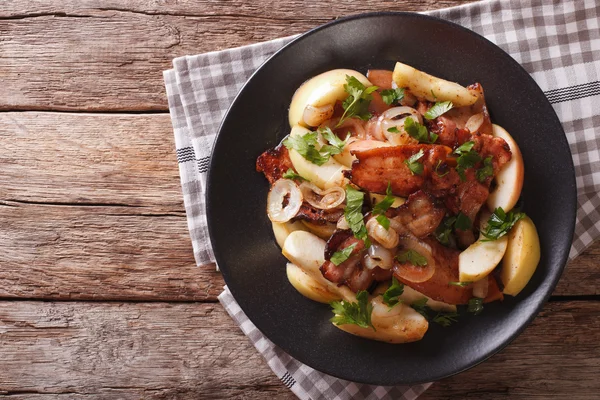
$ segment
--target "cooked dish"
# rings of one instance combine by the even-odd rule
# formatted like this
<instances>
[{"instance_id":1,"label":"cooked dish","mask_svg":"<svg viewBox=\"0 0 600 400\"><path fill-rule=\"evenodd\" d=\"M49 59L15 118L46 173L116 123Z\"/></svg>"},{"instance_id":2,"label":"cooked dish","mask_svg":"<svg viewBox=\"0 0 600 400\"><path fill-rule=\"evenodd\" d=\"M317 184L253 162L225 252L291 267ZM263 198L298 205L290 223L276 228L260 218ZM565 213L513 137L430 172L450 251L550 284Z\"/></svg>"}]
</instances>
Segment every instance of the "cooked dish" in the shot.
<instances>
[{"instance_id":1,"label":"cooked dish","mask_svg":"<svg viewBox=\"0 0 600 400\"><path fill-rule=\"evenodd\" d=\"M420 340L432 322L447 326L458 321L462 312L480 313L484 303L502 300L504 295L517 295L529 281L539 263L540 247L535 224L516 207L523 184L523 160L517 144L507 131L491 122L481 85L476 83L467 87L435 77L398 62L393 71L371 70L365 76L356 71L341 69L325 72L305 82L294 94L289 111L290 132L280 145L261 154L257 161L257 170L264 173L271 186L267 201L267 214L272 223L275 238L289 262L286 267L289 281L301 294L313 300L330 304L334 315L331 320L340 329L359 336L392 343L401 343Z\"/></svg>"}]
</instances>

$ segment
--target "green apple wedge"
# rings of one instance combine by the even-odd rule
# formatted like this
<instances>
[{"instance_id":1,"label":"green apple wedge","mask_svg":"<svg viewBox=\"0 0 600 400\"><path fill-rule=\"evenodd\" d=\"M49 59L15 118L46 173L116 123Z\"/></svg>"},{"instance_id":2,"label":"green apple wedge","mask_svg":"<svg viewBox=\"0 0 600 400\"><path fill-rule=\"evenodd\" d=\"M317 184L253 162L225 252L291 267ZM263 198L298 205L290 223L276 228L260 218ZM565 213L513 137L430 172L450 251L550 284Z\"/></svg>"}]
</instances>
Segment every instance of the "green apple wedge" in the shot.
<instances>
[{"instance_id":1,"label":"green apple wedge","mask_svg":"<svg viewBox=\"0 0 600 400\"><path fill-rule=\"evenodd\" d=\"M495 240L488 240L480 233L478 240L459 254L459 278L460 282L476 282L487 276L501 261L507 249L508 239L507 235L501 237ZM482 214L480 231L484 231L487 220Z\"/></svg>"}]
</instances>

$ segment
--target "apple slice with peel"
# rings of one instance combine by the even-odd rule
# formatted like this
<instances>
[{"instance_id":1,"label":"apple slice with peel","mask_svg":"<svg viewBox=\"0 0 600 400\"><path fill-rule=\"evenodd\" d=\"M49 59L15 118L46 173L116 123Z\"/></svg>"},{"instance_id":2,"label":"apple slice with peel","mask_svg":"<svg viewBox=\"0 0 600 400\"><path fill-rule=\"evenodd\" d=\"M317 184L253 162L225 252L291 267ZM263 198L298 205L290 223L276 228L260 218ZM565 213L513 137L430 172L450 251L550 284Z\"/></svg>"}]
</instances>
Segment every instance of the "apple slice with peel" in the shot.
<instances>
[{"instance_id":1,"label":"apple slice with peel","mask_svg":"<svg viewBox=\"0 0 600 400\"><path fill-rule=\"evenodd\" d=\"M302 295L312 300L323 303L328 303L341 299L340 295L338 294L336 285L328 281L326 283L317 281L299 267L292 263L288 263L286 267L287 278L294 288Z\"/></svg>"},{"instance_id":2,"label":"apple slice with peel","mask_svg":"<svg viewBox=\"0 0 600 400\"><path fill-rule=\"evenodd\" d=\"M344 88L347 75L355 78L367 87L372 86L368 79L362 74L356 71L348 69L336 69L325 72L310 79L305 82L297 89L292 98L289 110L289 118L290 128L296 125L309 126L318 126L333 115L334 107L336 101L341 101L346 99L348 95Z\"/></svg>"},{"instance_id":3,"label":"apple slice with peel","mask_svg":"<svg viewBox=\"0 0 600 400\"><path fill-rule=\"evenodd\" d=\"M460 282L476 282L487 276L501 261L507 249L508 237L509 236L505 235L495 240L488 240L480 233L478 240L472 244L459 255L459 278ZM488 218L482 214L481 221L480 231L484 231Z\"/></svg>"},{"instance_id":4,"label":"apple slice with peel","mask_svg":"<svg viewBox=\"0 0 600 400\"><path fill-rule=\"evenodd\" d=\"M505 140L509 146L512 154L511 160L505 164L495 177L496 187L490 194L487 201L487 204L490 211L494 211L497 207L501 207L506 212L510 211L517 202L520 196L523 184L524 176L524 164L522 155L517 144L510 134L500 126L493 124L493 135L501 138Z\"/></svg>"},{"instance_id":5,"label":"apple slice with peel","mask_svg":"<svg viewBox=\"0 0 600 400\"><path fill-rule=\"evenodd\" d=\"M507 250L502 262L502 269L501 276L504 287L503 293L510 295L515 296L524 288L534 274L540 259L540 244L538 234L535 226L533 222L528 216L516 222L507 236L508 240Z\"/></svg>"},{"instance_id":6,"label":"apple slice with peel","mask_svg":"<svg viewBox=\"0 0 600 400\"><path fill-rule=\"evenodd\" d=\"M289 149L289 155L293 165L298 174L304 178L309 180L318 187L322 189L326 189L333 186L343 185L346 180L342 172L348 168L331 158L321 166L315 164L307 160L294 149ZM294 126L291 131L290 136L304 136L312 131L300 126ZM322 146L322 138L318 137Z\"/></svg>"}]
</instances>

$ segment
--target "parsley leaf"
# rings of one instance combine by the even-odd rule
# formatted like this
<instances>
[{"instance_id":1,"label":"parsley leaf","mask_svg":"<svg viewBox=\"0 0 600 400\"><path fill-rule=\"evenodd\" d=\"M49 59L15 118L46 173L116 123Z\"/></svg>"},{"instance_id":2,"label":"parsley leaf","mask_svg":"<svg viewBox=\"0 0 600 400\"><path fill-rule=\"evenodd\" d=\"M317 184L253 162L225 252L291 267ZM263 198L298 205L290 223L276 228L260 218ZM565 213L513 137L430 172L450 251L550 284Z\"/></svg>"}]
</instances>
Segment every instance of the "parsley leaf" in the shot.
<instances>
[{"instance_id":1,"label":"parsley leaf","mask_svg":"<svg viewBox=\"0 0 600 400\"><path fill-rule=\"evenodd\" d=\"M368 120L372 115L368 112L368 107L372 99L371 93L379 88L376 86L371 86L367 88L356 78L352 76L346 75L346 83L344 87L345 90L349 95L342 104L344 112L337 125L338 127L346 120L353 117L359 118L363 120Z\"/></svg>"},{"instance_id":2,"label":"parsley leaf","mask_svg":"<svg viewBox=\"0 0 600 400\"><path fill-rule=\"evenodd\" d=\"M521 212L517 209L511 211L507 213L499 206L490 217L485 228L481 233L486 238L485 241L495 240L505 235L509 232L516 222L525 217L527 215Z\"/></svg>"},{"instance_id":3,"label":"parsley leaf","mask_svg":"<svg viewBox=\"0 0 600 400\"><path fill-rule=\"evenodd\" d=\"M488 177L493 176L492 156L489 156L485 158L483 162L484 166L476 171L476 177L478 181L483 183L486 179Z\"/></svg>"},{"instance_id":4,"label":"parsley leaf","mask_svg":"<svg viewBox=\"0 0 600 400\"><path fill-rule=\"evenodd\" d=\"M395 277L392 277L392 282L388 289L384 292L383 297L383 302L391 308L395 305L402 301L398 297L403 294L404 289L404 285L398 281Z\"/></svg>"},{"instance_id":5,"label":"parsley leaf","mask_svg":"<svg viewBox=\"0 0 600 400\"><path fill-rule=\"evenodd\" d=\"M304 136L288 136L283 142L284 146L289 149L294 149L307 160L315 164L320 166L326 163L330 158L329 154L322 155L316 148L315 146L317 142L317 132L306 133Z\"/></svg>"},{"instance_id":6,"label":"parsley leaf","mask_svg":"<svg viewBox=\"0 0 600 400\"><path fill-rule=\"evenodd\" d=\"M349 226L356 238L364 240L366 248L370 245L362 213L362 207L364 199L364 193L351 187L350 185L346 185L346 206L344 210L344 215Z\"/></svg>"},{"instance_id":7,"label":"parsley leaf","mask_svg":"<svg viewBox=\"0 0 600 400\"><path fill-rule=\"evenodd\" d=\"M404 89L402 88L395 88L383 90L380 93L383 100L387 105L398 104L401 102L404 97Z\"/></svg>"},{"instance_id":8,"label":"parsley leaf","mask_svg":"<svg viewBox=\"0 0 600 400\"><path fill-rule=\"evenodd\" d=\"M420 175L422 174L424 169L423 164L418 161L420 159L424 156L424 152L423 149L420 149L419 152L410 157L409 159L404 161L405 165L406 164L413 175Z\"/></svg>"},{"instance_id":9,"label":"parsley leaf","mask_svg":"<svg viewBox=\"0 0 600 400\"><path fill-rule=\"evenodd\" d=\"M431 120L436 118L453 108L453 103L450 101L447 101L443 102L436 102L424 115L424 116L427 120Z\"/></svg>"},{"instance_id":10,"label":"parsley leaf","mask_svg":"<svg viewBox=\"0 0 600 400\"><path fill-rule=\"evenodd\" d=\"M469 300L467 310L469 313L473 313L475 316L483 311L483 299L481 298L474 297Z\"/></svg>"},{"instance_id":11,"label":"parsley leaf","mask_svg":"<svg viewBox=\"0 0 600 400\"><path fill-rule=\"evenodd\" d=\"M410 249L405 252L396 256L395 259L402 263L409 263L415 266L419 267L423 266L428 265L427 258L422 255L413 249Z\"/></svg>"},{"instance_id":12,"label":"parsley leaf","mask_svg":"<svg viewBox=\"0 0 600 400\"><path fill-rule=\"evenodd\" d=\"M289 168L282 176L284 179L288 179L301 181L305 181L309 182L309 180L305 178L304 178L295 172L293 169Z\"/></svg>"},{"instance_id":13,"label":"parsley leaf","mask_svg":"<svg viewBox=\"0 0 600 400\"><path fill-rule=\"evenodd\" d=\"M332 310L335 316L330 319L330 321L337 325L354 324L364 328L372 327L375 332L375 329L371 321L371 314L373 310L373 306L368 299L368 292L363 290L358 292L356 295L357 302L349 302L344 300L340 301L331 302Z\"/></svg>"},{"instance_id":14,"label":"parsley leaf","mask_svg":"<svg viewBox=\"0 0 600 400\"><path fill-rule=\"evenodd\" d=\"M469 141L458 147L453 153L454 154L458 155L456 171L457 171L462 181L466 181L465 171L467 168L471 168L475 166L475 164L481 161L481 156L473 149L474 143L473 141Z\"/></svg>"},{"instance_id":15,"label":"parsley leaf","mask_svg":"<svg viewBox=\"0 0 600 400\"><path fill-rule=\"evenodd\" d=\"M459 315L457 312L439 312L432 318L433 322L434 322L446 327L450 326L452 323L456 322ZM421 299L412 303L411 306L414 310L418 312L428 320L430 319L429 312L433 310L427 305L428 299L424 297Z\"/></svg>"},{"instance_id":16,"label":"parsley leaf","mask_svg":"<svg viewBox=\"0 0 600 400\"><path fill-rule=\"evenodd\" d=\"M433 317L433 321L444 327L448 327L454 323L457 322L457 317L458 319L459 315L457 312L439 312Z\"/></svg>"},{"instance_id":17,"label":"parsley leaf","mask_svg":"<svg viewBox=\"0 0 600 400\"><path fill-rule=\"evenodd\" d=\"M338 266L349 258L354 250L357 244L358 243L353 243L353 244L340 251L338 251L334 252L330 259L330 260L334 265Z\"/></svg>"},{"instance_id":18,"label":"parsley leaf","mask_svg":"<svg viewBox=\"0 0 600 400\"><path fill-rule=\"evenodd\" d=\"M469 281L463 282L454 282L452 281L447 284L454 286L463 287L470 285L474 282Z\"/></svg>"},{"instance_id":19,"label":"parsley leaf","mask_svg":"<svg viewBox=\"0 0 600 400\"><path fill-rule=\"evenodd\" d=\"M450 236L452 232L452 228L456 220L456 216L447 216L438 227L435 232L435 236L438 241L442 244L447 246L450 242Z\"/></svg>"},{"instance_id":20,"label":"parsley leaf","mask_svg":"<svg viewBox=\"0 0 600 400\"><path fill-rule=\"evenodd\" d=\"M347 135L345 140L341 140L329 127L319 129L319 132L323 137L330 145L325 145L321 147L321 152L325 152L331 155L340 154L347 143L350 136L350 134Z\"/></svg>"},{"instance_id":21,"label":"parsley leaf","mask_svg":"<svg viewBox=\"0 0 600 400\"><path fill-rule=\"evenodd\" d=\"M400 133L400 132L397 127L394 126L389 128L388 127L387 131L393 133Z\"/></svg>"},{"instance_id":22,"label":"parsley leaf","mask_svg":"<svg viewBox=\"0 0 600 400\"><path fill-rule=\"evenodd\" d=\"M438 136L437 134L428 132L427 128L417 122L411 117L407 117L404 122L404 130L412 137L422 143L433 143L437 140Z\"/></svg>"},{"instance_id":23,"label":"parsley leaf","mask_svg":"<svg viewBox=\"0 0 600 400\"><path fill-rule=\"evenodd\" d=\"M388 184L386 191L386 197L374 206L372 212L376 215L385 213L393 203L395 199L393 195L392 194L391 188L391 184L389 181Z\"/></svg>"},{"instance_id":24,"label":"parsley leaf","mask_svg":"<svg viewBox=\"0 0 600 400\"><path fill-rule=\"evenodd\" d=\"M426 305L427 301L428 303L428 298L424 297L414 302L410 305L414 310L418 312L427 319L429 319L429 317L427 311L428 307Z\"/></svg>"},{"instance_id":25,"label":"parsley leaf","mask_svg":"<svg viewBox=\"0 0 600 400\"><path fill-rule=\"evenodd\" d=\"M465 231L468 230L472 228L472 222L469 217L468 217L464 214L462 212L458 212L460 213L456 216L455 227L456 229Z\"/></svg>"},{"instance_id":26,"label":"parsley leaf","mask_svg":"<svg viewBox=\"0 0 600 400\"><path fill-rule=\"evenodd\" d=\"M376 219L381 226L385 229L388 230L390 226L390 222L388 218L385 215L381 214L376 217Z\"/></svg>"}]
</instances>

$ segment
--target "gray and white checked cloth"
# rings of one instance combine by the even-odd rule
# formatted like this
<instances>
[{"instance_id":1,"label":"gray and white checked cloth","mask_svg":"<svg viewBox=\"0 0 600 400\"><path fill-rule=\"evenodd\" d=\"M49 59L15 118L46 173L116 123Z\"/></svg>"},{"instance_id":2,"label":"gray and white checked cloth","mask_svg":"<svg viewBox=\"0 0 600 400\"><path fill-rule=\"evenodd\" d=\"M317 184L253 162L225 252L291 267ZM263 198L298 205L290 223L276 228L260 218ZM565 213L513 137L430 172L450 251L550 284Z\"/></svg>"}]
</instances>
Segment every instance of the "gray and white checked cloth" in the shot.
<instances>
[{"instance_id":1,"label":"gray and white checked cloth","mask_svg":"<svg viewBox=\"0 0 600 400\"><path fill-rule=\"evenodd\" d=\"M575 235L570 254L571 260L600 236L600 105L600 4L595 0L503 0L486 1L426 13L465 26L482 35L506 51L528 71L545 93L561 121L569 143L576 171L578 206ZM250 76L265 60L294 38L288 37L248 46L175 59L173 69L163 72L174 132L188 225L197 265L215 262L208 234L205 210L204 192L211 149L220 123L235 95ZM339 399L416 399L430 384L390 387L372 386L345 381L316 371L292 358L263 336L244 314L226 287L219 299L227 311L250 339L275 373L300 399L324 400Z\"/></svg>"}]
</instances>

